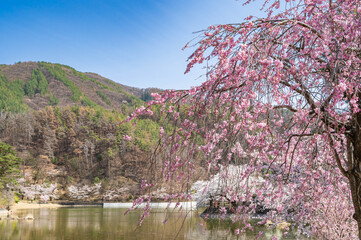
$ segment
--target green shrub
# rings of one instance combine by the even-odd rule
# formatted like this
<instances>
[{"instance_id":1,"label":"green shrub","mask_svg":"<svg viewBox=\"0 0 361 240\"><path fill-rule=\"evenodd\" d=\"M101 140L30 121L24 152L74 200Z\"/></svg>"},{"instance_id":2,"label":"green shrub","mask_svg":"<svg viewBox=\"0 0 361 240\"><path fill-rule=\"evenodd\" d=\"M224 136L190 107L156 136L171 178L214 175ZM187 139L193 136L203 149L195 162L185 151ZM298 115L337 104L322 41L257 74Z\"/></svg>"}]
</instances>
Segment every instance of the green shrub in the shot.
<instances>
[{"instance_id":1,"label":"green shrub","mask_svg":"<svg viewBox=\"0 0 361 240\"><path fill-rule=\"evenodd\" d=\"M81 103L85 106L91 107L95 107L98 105L92 101L85 96L83 95L81 98Z\"/></svg>"},{"instance_id":2,"label":"green shrub","mask_svg":"<svg viewBox=\"0 0 361 240\"><path fill-rule=\"evenodd\" d=\"M52 164L57 165L59 164L59 160L55 157L52 157L51 160Z\"/></svg>"},{"instance_id":3,"label":"green shrub","mask_svg":"<svg viewBox=\"0 0 361 240\"><path fill-rule=\"evenodd\" d=\"M78 118L80 114L80 109L79 105L75 105L71 106L71 110Z\"/></svg>"},{"instance_id":4,"label":"green shrub","mask_svg":"<svg viewBox=\"0 0 361 240\"><path fill-rule=\"evenodd\" d=\"M108 97L106 96L108 95L106 95L102 92L98 90L96 92L99 97L108 105L112 104L111 103Z\"/></svg>"},{"instance_id":5,"label":"green shrub","mask_svg":"<svg viewBox=\"0 0 361 240\"><path fill-rule=\"evenodd\" d=\"M15 192L14 199L15 203L19 203L21 194L17 192Z\"/></svg>"},{"instance_id":6,"label":"green shrub","mask_svg":"<svg viewBox=\"0 0 361 240\"><path fill-rule=\"evenodd\" d=\"M66 180L67 184L71 184L73 181L72 177L68 176L67 176Z\"/></svg>"},{"instance_id":7,"label":"green shrub","mask_svg":"<svg viewBox=\"0 0 361 240\"><path fill-rule=\"evenodd\" d=\"M55 106L56 105L59 103L59 99L55 96L51 94L49 96L49 102L48 100L49 105Z\"/></svg>"},{"instance_id":8,"label":"green shrub","mask_svg":"<svg viewBox=\"0 0 361 240\"><path fill-rule=\"evenodd\" d=\"M72 158L71 161L71 167L75 170L79 169L78 168L77 159L76 158Z\"/></svg>"},{"instance_id":9,"label":"green shrub","mask_svg":"<svg viewBox=\"0 0 361 240\"><path fill-rule=\"evenodd\" d=\"M94 180L94 184L96 184L100 183L100 179L97 177L95 177Z\"/></svg>"},{"instance_id":10,"label":"green shrub","mask_svg":"<svg viewBox=\"0 0 361 240\"><path fill-rule=\"evenodd\" d=\"M100 153L96 155L96 157L98 161L102 161L103 157L101 153Z\"/></svg>"},{"instance_id":11,"label":"green shrub","mask_svg":"<svg viewBox=\"0 0 361 240\"><path fill-rule=\"evenodd\" d=\"M131 201L133 199L133 195L131 193L128 197L128 201Z\"/></svg>"}]
</instances>

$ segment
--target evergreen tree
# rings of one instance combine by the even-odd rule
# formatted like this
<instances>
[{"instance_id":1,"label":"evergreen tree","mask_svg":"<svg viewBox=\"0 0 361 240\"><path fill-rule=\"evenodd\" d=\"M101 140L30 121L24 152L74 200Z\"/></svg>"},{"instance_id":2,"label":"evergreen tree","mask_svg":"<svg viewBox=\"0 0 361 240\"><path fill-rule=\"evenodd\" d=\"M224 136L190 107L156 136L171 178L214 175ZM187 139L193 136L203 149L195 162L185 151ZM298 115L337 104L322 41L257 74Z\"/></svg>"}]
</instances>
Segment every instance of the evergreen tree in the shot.
<instances>
[{"instance_id":1,"label":"evergreen tree","mask_svg":"<svg viewBox=\"0 0 361 240\"><path fill-rule=\"evenodd\" d=\"M27 105L24 104L23 101L24 92L23 87L24 84L22 80L18 79L15 80L10 82L6 77L6 76L1 73L0 76L0 111L5 112L3 111L19 112L23 111L27 109Z\"/></svg>"},{"instance_id":2,"label":"evergreen tree","mask_svg":"<svg viewBox=\"0 0 361 240\"><path fill-rule=\"evenodd\" d=\"M31 78L25 85L24 90L26 95L30 96L28 97L33 97L35 95L38 84L38 83L35 71L33 70Z\"/></svg>"},{"instance_id":3,"label":"evergreen tree","mask_svg":"<svg viewBox=\"0 0 361 240\"><path fill-rule=\"evenodd\" d=\"M11 146L6 144L2 142L0 142L0 189L5 187L7 183L16 183L16 177L20 172L19 173L19 168L21 163L21 159L17 157L16 156L16 152Z\"/></svg>"},{"instance_id":4,"label":"evergreen tree","mask_svg":"<svg viewBox=\"0 0 361 240\"><path fill-rule=\"evenodd\" d=\"M30 96L28 97L33 97L36 93L40 93L43 96L49 92L48 88L48 84L47 80L40 69L37 68L32 71L32 75L31 78L26 84L24 88L26 95Z\"/></svg>"},{"instance_id":5,"label":"evergreen tree","mask_svg":"<svg viewBox=\"0 0 361 240\"><path fill-rule=\"evenodd\" d=\"M39 93L43 96L49 92L48 87L48 82L47 80L40 69L34 69L38 83L37 90L38 94Z\"/></svg>"}]
</instances>

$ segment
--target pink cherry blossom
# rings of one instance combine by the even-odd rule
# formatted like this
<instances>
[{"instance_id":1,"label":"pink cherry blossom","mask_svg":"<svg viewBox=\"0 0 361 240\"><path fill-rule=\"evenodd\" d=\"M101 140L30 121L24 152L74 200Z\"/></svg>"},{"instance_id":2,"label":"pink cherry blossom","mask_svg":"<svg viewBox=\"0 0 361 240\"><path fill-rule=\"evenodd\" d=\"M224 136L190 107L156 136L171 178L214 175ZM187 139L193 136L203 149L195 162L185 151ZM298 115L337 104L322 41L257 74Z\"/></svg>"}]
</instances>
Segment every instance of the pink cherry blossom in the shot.
<instances>
[{"instance_id":1,"label":"pink cherry blossom","mask_svg":"<svg viewBox=\"0 0 361 240\"><path fill-rule=\"evenodd\" d=\"M144 114L154 106L160 107L165 126L172 126L173 131L161 133L160 146L157 151L154 167L162 168L162 179L149 178L149 182L175 181L179 186L183 186L175 196L185 199L189 198L188 192L200 172L207 174L207 180L197 192L202 194L198 198L217 203L227 201L233 203L236 220L246 224L249 217L261 205L269 209L265 217L276 225L285 221L294 224L298 232L319 239L361 239L361 130L361 8L358 0L295 0L289 1L265 0L263 8L266 12L266 18L248 18L242 23L218 25L209 27L194 44L195 48L188 60L187 73L196 65L208 61L207 74L200 86L184 91L165 91L156 96L155 100L145 108L138 109L132 118ZM219 208L224 216L227 209ZM254 1L246 0L245 5Z\"/></svg>"},{"instance_id":2,"label":"pink cherry blossom","mask_svg":"<svg viewBox=\"0 0 361 240\"><path fill-rule=\"evenodd\" d=\"M132 137L128 135L123 135L123 139L127 141L131 141L132 139Z\"/></svg>"}]
</instances>

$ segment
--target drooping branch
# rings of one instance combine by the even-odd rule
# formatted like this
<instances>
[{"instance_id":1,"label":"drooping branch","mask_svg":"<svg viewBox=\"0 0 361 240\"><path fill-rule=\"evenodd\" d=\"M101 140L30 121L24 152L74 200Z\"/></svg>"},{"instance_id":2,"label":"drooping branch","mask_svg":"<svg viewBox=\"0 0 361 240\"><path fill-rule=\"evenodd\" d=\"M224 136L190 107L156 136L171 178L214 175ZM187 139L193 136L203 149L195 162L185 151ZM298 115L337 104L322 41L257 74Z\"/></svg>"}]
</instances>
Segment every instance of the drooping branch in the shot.
<instances>
[{"instance_id":1,"label":"drooping branch","mask_svg":"<svg viewBox=\"0 0 361 240\"><path fill-rule=\"evenodd\" d=\"M341 160L334 145L334 141L330 133L327 133L330 146L334 155L337 165L340 170L342 174L343 175L348 178L349 178L349 173L344 169L342 165Z\"/></svg>"}]
</instances>

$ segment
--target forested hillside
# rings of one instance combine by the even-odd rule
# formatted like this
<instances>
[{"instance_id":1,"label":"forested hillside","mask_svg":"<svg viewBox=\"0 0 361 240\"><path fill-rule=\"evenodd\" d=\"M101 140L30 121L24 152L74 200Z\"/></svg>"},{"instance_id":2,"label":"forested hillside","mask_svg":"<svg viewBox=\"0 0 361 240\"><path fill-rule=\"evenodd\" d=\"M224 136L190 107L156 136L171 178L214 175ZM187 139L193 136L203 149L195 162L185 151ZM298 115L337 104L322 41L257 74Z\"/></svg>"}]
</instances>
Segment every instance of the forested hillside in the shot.
<instances>
[{"instance_id":1,"label":"forested hillside","mask_svg":"<svg viewBox=\"0 0 361 240\"><path fill-rule=\"evenodd\" d=\"M50 195L55 199L74 200L126 200L138 193L138 187L140 180L149 171L147 166L150 153L157 142L159 135L159 117L155 115L138 120L136 125L132 122L127 122L126 118L138 107L151 98L150 93L159 90L155 89L139 89L122 85L93 73L83 73L64 65L41 62L27 62L11 65L0 65L0 141L13 147L21 159L19 196L31 199L37 199L44 195L50 184L56 186ZM90 190L85 193L80 189L85 186ZM38 190L29 190L34 186L38 186Z\"/></svg>"},{"instance_id":2,"label":"forested hillside","mask_svg":"<svg viewBox=\"0 0 361 240\"><path fill-rule=\"evenodd\" d=\"M106 78L100 76L94 73L83 73L78 71L71 67L65 65L42 62L25 62L12 65L0 65L0 108L2 111L21 112L32 109L38 110L50 105L62 107L73 105L78 105L94 107L102 107L106 109L119 110L125 107L133 107L142 104L142 99L146 101L150 99L150 91L160 91L157 89L140 89L119 84Z\"/></svg>"}]
</instances>

